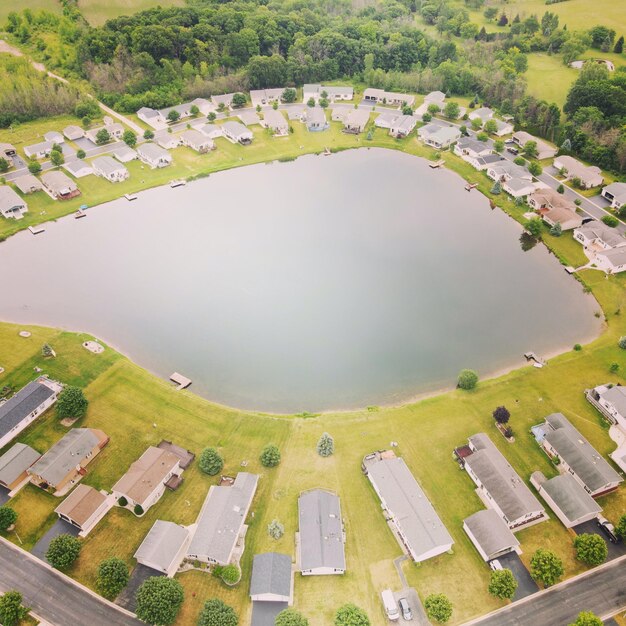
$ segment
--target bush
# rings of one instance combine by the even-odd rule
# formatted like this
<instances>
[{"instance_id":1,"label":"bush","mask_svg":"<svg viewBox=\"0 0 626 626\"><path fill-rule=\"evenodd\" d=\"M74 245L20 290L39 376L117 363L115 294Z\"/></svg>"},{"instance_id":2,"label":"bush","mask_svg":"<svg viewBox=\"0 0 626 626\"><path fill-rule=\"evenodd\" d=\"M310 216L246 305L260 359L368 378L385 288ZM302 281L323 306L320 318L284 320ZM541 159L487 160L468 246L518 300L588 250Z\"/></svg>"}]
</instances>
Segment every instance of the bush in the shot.
<instances>
[{"instance_id":1,"label":"bush","mask_svg":"<svg viewBox=\"0 0 626 626\"><path fill-rule=\"evenodd\" d=\"M84 159L86 156L86 152L84 151L85 150L79 149L76 154L77 158L80 159Z\"/></svg>"},{"instance_id":2,"label":"bush","mask_svg":"<svg viewBox=\"0 0 626 626\"><path fill-rule=\"evenodd\" d=\"M514 158L514 163L518 165L523 166L526 164L526 160L522 157L520 156L518 156Z\"/></svg>"},{"instance_id":3,"label":"bush","mask_svg":"<svg viewBox=\"0 0 626 626\"><path fill-rule=\"evenodd\" d=\"M518 587L518 583L511 570L509 569L504 569L500 570L492 571L490 582L488 589L489 593L494 596L501 599L512 599Z\"/></svg>"},{"instance_id":4,"label":"bush","mask_svg":"<svg viewBox=\"0 0 626 626\"><path fill-rule=\"evenodd\" d=\"M622 336L618 341L618 346L622 349L626 350L626 336Z\"/></svg>"},{"instance_id":5,"label":"bush","mask_svg":"<svg viewBox=\"0 0 626 626\"><path fill-rule=\"evenodd\" d=\"M502 190L501 185L499 181L496 181L491 188L490 191L493 195L498 195L500 194Z\"/></svg>"},{"instance_id":6,"label":"bush","mask_svg":"<svg viewBox=\"0 0 626 626\"><path fill-rule=\"evenodd\" d=\"M560 223L556 222L550 229L550 235L554 237L560 237L562 234L562 227Z\"/></svg>"},{"instance_id":7,"label":"bush","mask_svg":"<svg viewBox=\"0 0 626 626\"><path fill-rule=\"evenodd\" d=\"M234 609L219 599L214 598L205 602L204 606L197 621L198 626L238 626L239 620L237 615Z\"/></svg>"},{"instance_id":8,"label":"bush","mask_svg":"<svg viewBox=\"0 0 626 626\"><path fill-rule=\"evenodd\" d=\"M182 586L177 580L163 576L155 576L147 579L139 588L136 594L136 607L135 612L138 618L147 623L157 626L167 626L175 621L184 600L184 592Z\"/></svg>"},{"instance_id":9,"label":"bush","mask_svg":"<svg viewBox=\"0 0 626 626\"><path fill-rule=\"evenodd\" d=\"M533 162L529 163L528 168L529 173L535 177L539 176L542 172L542 168L540 164L536 162Z\"/></svg>"},{"instance_id":10,"label":"bush","mask_svg":"<svg viewBox=\"0 0 626 626\"><path fill-rule=\"evenodd\" d=\"M559 185L556 190L559 194L564 194L565 189L563 184L559 184Z\"/></svg>"},{"instance_id":11,"label":"bush","mask_svg":"<svg viewBox=\"0 0 626 626\"><path fill-rule=\"evenodd\" d=\"M268 526L268 533L272 538L277 540L281 538L284 534L284 525L280 523L278 519L273 519Z\"/></svg>"},{"instance_id":12,"label":"bush","mask_svg":"<svg viewBox=\"0 0 626 626\"><path fill-rule=\"evenodd\" d=\"M144 510L141 505L137 504L136 504L133 509L134 513L138 516L143 515L144 511Z\"/></svg>"},{"instance_id":13,"label":"bush","mask_svg":"<svg viewBox=\"0 0 626 626\"><path fill-rule=\"evenodd\" d=\"M603 626L603 621L592 612L582 612L578 614L578 615L576 620L568 626Z\"/></svg>"},{"instance_id":14,"label":"bush","mask_svg":"<svg viewBox=\"0 0 626 626\"><path fill-rule=\"evenodd\" d=\"M586 533L577 536L574 541L574 546L576 550L576 558L589 566L596 566L606 561L608 554L608 548L604 539L599 535Z\"/></svg>"},{"instance_id":15,"label":"bush","mask_svg":"<svg viewBox=\"0 0 626 626\"><path fill-rule=\"evenodd\" d=\"M334 620L334 626L370 626L370 621L364 610L353 604L345 604L337 610Z\"/></svg>"},{"instance_id":16,"label":"bush","mask_svg":"<svg viewBox=\"0 0 626 626\"><path fill-rule=\"evenodd\" d=\"M229 585L233 585L239 582L241 576L241 572L237 566L233 564L229 564L222 569L220 576L223 582Z\"/></svg>"},{"instance_id":17,"label":"bush","mask_svg":"<svg viewBox=\"0 0 626 626\"><path fill-rule=\"evenodd\" d=\"M123 507L125 507L128 505L128 501L124 496L120 496L120 497L118 500L118 504Z\"/></svg>"},{"instance_id":18,"label":"bush","mask_svg":"<svg viewBox=\"0 0 626 626\"><path fill-rule=\"evenodd\" d=\"M62 419L65 418L76 419L84 417L87 411L88 406L88 402L83 393L82 388L71 386L67 386L60 392L56 405L57 416Z\"/></svg>"},{"instance_id":19,"label":"bush","mask_svg":"<svg viewBox=\"0 0 626 626\"><path fill-rule=\"evenodd\" d=\"M99 592L106 598L112 600L118 595L127 584L129 579L129 572L126 563L120 559L115 557L111 557L102 561L99 566L96 586Z\"/></svg>"},{"instance_id":20,"label":"bush","mask_svg":"<svg viewBox=\"0 0 626 626\"><path fill-rule=\"evenodd\" d=\"M0 623L4 626L18 626L22 620L26 618L30 610L22 606L22 595L17 591L9 591L0 597Z\"/></svg>"},{"instance_id":21,"label":"bush","mask_svg":"<svg viewBox=\"0 0 626 626\"><path fill-rule=\"evenodd\" d=\"M317 451L320 456L325 457L331 456L334 452L334 441L332 437L328 433L324 432L319 440L317 444Z\"/></svg>"},{"instance_id":22,"label":"bush","mask_svg":"<svg viewBox=\"0 0 626 626\"><path fill-rule=\"evenodd\" d=\"M532 218L526 222L526 230L534 237L538 237L541 235L542 227L542 222L540 218Z\"/></svg>"},{"instance_id":23,"label":"bush","mask_svg":"<svg viewBox=\"0 0 626 626\"><path fill-rule=\"evenodd\" d=\"M574 345L573 348L574 351L582 351L582 347L580 343L579 345L578 343Z\"/></svg>"},{"instance_id":24,"label":"bush","mask_svg":"<svg viewBox=\"0 0 626 626\"><path fill-rule=\"evenodd\" d=\"M448 621L452 614L452 604L445 594L431 594L425 598L424 605L428 618L443 624Z\"/></svg>"},{"instance_id":25,"label":"bush","mask_svg":"<svg viewBox=\"0 0 626 626\"><path fill-rule=\"evenodd\" d=\"M53 538L49 545L48 549L45 555L46 559L52 567L62 570L71 566L79 556L81 548L81 543L77 538L69 534L62 534Z\"/></svg>"},{"instance_id":26,"label":"bush","mask_svg":"<svg viewBox=\"0 0 626 626\"><path fill-rule=\"evenodd\" d=\"M470 390L475 388L479 380L478 375L474 370L468 369L463 369L459 374L457 384L458 388L466 390Z\"/></svg>"},{"instance_id":27,"label":"bush","mask_svg":"<svg viewBox=\"0 0 626 626\"><path fill-rule=\"evenodd\" d=\"M215 448L210 447L204 449L201 453L198 464L201 471L209 475L217 475L223 468L224 462L221 456Z\"/></svg>"},{"instance_id":28,"label":"bush","mask_svg":"<svg viewBox=\"0 0 626 626\"><path fill-rule=\"evenodd\" d=\"M6 532L8 528L16 522L17 518L17 514L11 507L4 505L6 506L0 506L0 532Z\"/></svg>"},{"instance_id":29,"label":"bush","mask_svg":"<svg viewBox=\"0 0 626 626\"><path fill-rule=\"evenodd\" d=\"M260 456L260 461L263 466L267 468L275 467L279 465L281 459L281 455L279 450L276 445L270 444L265 447Z\"/></svg>"},{"instance_id":30,"label":"bush","mask_svg":"<svg viewBox=\"0 0 626 626\"><path fill-rule=\"evenodd\" d=\"M530 572L533 579L541 581L547 588L557 582L564 572L563 564L560 558L556 554L549 550L541 548L536 550L531 559L531 565Z\"/></svg>"},{"instance_id":31,"label":"bush","mask_svg":"<svg viewBox=\"0 0 626 626\"><path fill-rule=\"evenodd\" d=\"M626 541L626 514L623 514L620 518L615 528L615 532L618 537Z\"/></svg>"},{"instance_id":32,"label":"bush","mask_svg":"<svg viewBox=\"0 0 626 626\"><path fill-rule=\"evenodd\" d=\"M619 372L620 368L620 367L619 363L615 362L612 362L609 368L610 373L615 373Z\"/></svg>"},{"instance_id":33,"label":"bush","mask_svg":"<svg viewBox=\"0 0 626 626\"><path fill-rule=\"evenodd\" d=\"M604 224L612 228L614 228L618 226L619 222L619 220L615 217L611 215L607 215L603 217L602 216L601 220Z\"/></svg>"},{"instance_id":34,"label":"bush","mask_svg":"<svg viewBox=\"0 0 626 626\"><path fill-rule=\"evenodd\" d=\"M288 608L283 610L276 616L274 624L276 626L308 626L308 620L293 608Z\"/></svg>"},{"instance_id":35,"label":"bush","mask_svg":"<svg viewBox=\"0 0 626 626\"><path fill-rule=\"evenodd\" d=\"M503 406L498 406L493 412L493 416L495 421L499 424L505 424L509 421L510 417L510 412Z\"/></svg>"},{"instance_id":36,"label":"bush","mask_svg":"<svg viewBox=\"0 0 626 626\"><path fill-rule=\"evenodd\" d=\"M149 140L153 139L154 137L154 132L151 130L148 129L144 131L143 135L144 139Z\"/></svg>"}]
</instances>

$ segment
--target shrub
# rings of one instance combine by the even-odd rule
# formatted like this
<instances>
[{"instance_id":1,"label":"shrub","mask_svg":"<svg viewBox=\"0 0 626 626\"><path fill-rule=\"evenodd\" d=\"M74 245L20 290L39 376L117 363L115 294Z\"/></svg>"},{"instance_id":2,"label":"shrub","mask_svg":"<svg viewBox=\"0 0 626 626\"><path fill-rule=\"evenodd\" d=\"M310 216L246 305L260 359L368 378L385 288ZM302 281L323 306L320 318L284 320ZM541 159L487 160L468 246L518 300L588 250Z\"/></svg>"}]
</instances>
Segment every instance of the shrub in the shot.
<instances>
[{"instance_id":1,"label":"shrub","mask_svg":"<svg viewBox=\"0 0 626 626\"><path fill-rule=\"evenodd\" d=\"M578 344L578 343L574 345L573 348L574 351L581 351L582 349L582 348L581 344Z\"/></svg>"},{"instance_id":2,"label":"shrub","mask_svg":"<svg viewBox=\"0 0 626 626\"><path fill-rule=\"evenodd\" d=\"M157 626L167 626L175 621L184 600L184 592L182 586L177 580L163 576L155 576L147 579L139 588L136 594L136 614L138 618L147 623Z\"/></svg>"},{"instance_id":3,"label":"shrub","mask_svg":"<svg viewBox=\"0 0 626 626\"><path fill-rule=\"evenodd\" d=\"M458 388L466 390L470 390L475 388L479 380L478 375L474 370L468 369L463 369L459 374L457 384Z\"/></svg>"},{"instance_id":4,"label":"shrub","mask_svg":"<svg viewBox=\"0 0 626 626\"><path fill-rule=\"evenodd\" d=\"M106 598L112 600L118 595L127 584L129 579L129 572L126 563L121 559L115 557L111 557L102 561L99 566L96 584L98 591Z\"/></svg>"},{"instance_id":5,"label":"shrub","mask_svg":"<svg viewBox=\"0 0 626 626\"><path fill-rule=\"evenodd\" d=\"M556 190L559 194L564 194L565 189L563 184L559 184L559 185Z\"/></svg>"},{"instance_id":6,"label":"shrub","mask_svg":"<svg viewBox=\"0 0 626 626\"><path fill-rule=\"evenodd\" d=\"M57 416L60 418L67 418L76 419L84 417L87 411L88 406L88 402L83 393L82 388L71 386L67 386L60 393L56 404Z\"/></svg>"},{"instance_id":7,"label":"shrub","mask_svg":"<svg viewBox=\"0 0 626 626\"><path fill-rule=\"evenodd\" d=\"M317 451L320 456L325 457L331 456L334 452L334 441L332 437L328 433L324 432L319 440L317 444Z\"/></svg>"},{"instance_id":8,"label":"shrub","mask_svg":"<svg viewBox=\"0 0 626 626\"><path fill-rule=\"evenodd\" d=\"M279 465L281 459L281 455L279 450L276 445L270 444L265 447L262 452L260 456L260 461L263 466L267 468L275 467Z\"/></svg>"},{"instance_id":9,"label":"shrub","mask_svg":"<svg viewBox=\"0 0 626 626\"><path fill-rule=\"evenodd\" d=\"M344 605L337 610L334 620L334 626L370 626L370 621L364 610L352 603Z\"/></svg>"},{"instance_id":10,"label":"shrub","mask_svg":"<svg viewBox=\"0 0 626 626\"><path fill-rule=\"evenodd\" d=\"M0 507L0 532L6 532L8 528L16 522L17 518L17 513L10 507L5 505Z\"/></svg>"},{"instance_id":11,"label":"shrub","mask_svg":"<svg viewBox=\"0 0 626 626\"><path fill-rule=\"evenodd\" d=\"M577 536L574 541L574 546L576 550L576 558L589 566L595 566L604 562L608 555L608 548L604 539L600 536L596 534L590 534L586 533Z\"/></svg>"},{"instance_id":12,"label":"shrub","mask_svg":"<svg viewBox=\"0 0 626 626\"><path fill-rule=\"evenodd\" d=\"M491 193L495 195L499 195L500 194L502 190L501 185L499 181L496 181L493 185L490 190L490 194Z\"/></svg>"},{"instance_id":13,"label":"shrub","mask_svg":"<svg viewBox=\"0 0 626 626\"><path fill-rule=\"evenodd\" d=\"M154 137L154 132L151 130L148 129L144 131L143 135L144 139L149 140L153 139Z\"/></svg>"},{"instance_id":14,"label":"shrub","mask_svg":"<svg viewBox=\"0 0 626 626\"><path fill-rule=\"evenodd\" d=\"M620 365L616 362L612 362L608 370L612 373L617 373L620 369Z\"/></svg>"},{"instance_id":15,"label":"shrub","mask_svg":"<svg viewBox=\"0 0 626 626\"><path fill-rule=\"evenodd\" d=\"M144 512L144 510L140 504L136 504L134 507L133 512L134 510L135 515L139 516L143 514Z\"/></svg>"},{"instance_id":16,"label":"shrub","mask_svg":"<svg viewBox=\"0 0 626 626\"><path fill-rule=\"evenodd\" d=\"M618 537L626 541L626 514L623 514L620 518L615 528L615 532Z\"/></svg>"},{"instance_id":17,"label":"shrub","mask_svg":"<svg viewBox=\"0 0 626 626\"><path fill-rule=\"evenodd\" d=\"M428 618L443 624L448 621L452 614L452 604L445 594L431 594L425 598L424 605Z\"/></svg>"},{"instance_id":18,"label":"shrub","mask_svg":"<svg viewBox=\"0 0 626 626\"><path fill-rule=\"evenodd\" d=\"M124 496L120 496L120 497L118 500L118 504L123 507L125 507L128 505L128 501Z\"/></svg>"},{"instance_id":19,"label":"shrub","mask_svg":"<svg viewBox=\"0 0 626 626\"><path fill-rule=\"evenodd\" d=\"M237 614L232 607L226 604L219 599L214 598L205 602L198 620L198 626L238 626L239 622Z\"/></svg>"},{"instance_id":20,"label":"shrub","mask_svg":"<svg viewBox=\"0 0 626 626\"><path fill-rule=\"evenodd\" d=\"M287 608L282 611L276 616L274 624L276 626L308 626L308 620L293 608Z\"/></svg>"},{"instance_id":21,"label":"shrub","mask_svg":"<svg viewBox=\"0 0 626 626\"><path fill-rule=\"evenodd\" d=\"M560 223L556 222L550 229L550 235L554 237L560 237L562 234L562 227Z\"/></svg>"},{"instance_id":22,"label":"shrub","mask_svg":"<svg viewBox=\"0 0 626 626\"><path fill-rule=\"evenodd\" d=\"M542 229L542 222L540 218L534 217L536 218L532 218L526 222L526 230L534 237L539 237L541 233Z\"/></svg>"},{"instance_id":23,"label":"shrub","mask_svg":"<svg viewBox=\"0 0 626 626\"><path fill-rule=\"evenodd\" d=\"M576 620L568 626L603 626L603 621L592 612L582 612L578 614L578 615Z\"/></svg>"},{"instance_id":24,"label":"shrub","mask_svg":"<svg viewBox=\"0 0 626 626\"><path fill-rule=\"evenodd\" d=\"M603 217L602 216L601 220L604 224L612 228L616 228L619 223L619 220L615 217L611 215L607 215Z\"/></svg>"},{"instance_id":25,"label":"shrub","mask_svg":"<svg viewBox=\"0 0 626 626\"><path fill-rule=\"evenodd\" d=\"M564 572L563 564L560 558L554 552L541 548L536 550L531 559L531 564L530 572L532 577L536 580L538 580L548 587L556 583Z\"/></svg>"},{"instance_id":26,"label":"shrub","mask_svg":"<svg viewBox=\"0 0 626 626\"><path fill-rule=\"evenodd\" d=\"M520 156L518 156L514 158L514 163L518 165L523 166L526 164L526 160L522 157Z\"/></svg>"},{"instance_id":27,"label":"shrub","mask_svg":"<svg viewBox=\"0 0 626 626\"><path fill-rule=\"evenodd\" d=\"M77 538L69 534L62 534L53 538L49 545L48 549L45 555L46 560L55 568L61 570L66 569L72 565L79 556L81 548L81 543Z\"/></svg>"},{"instance_id":28,"label":"shrub","mask_svg":"<svg viewBox=\"0 0 626 626\"><path fill-rule=\"evenodd\" d=\"M497 423L501 424L505 424L509 421L510 417L510 413L505 406L499 406L494 410L492 415Z\"/></svg>"},{"instance_id":29,"label":"shrub","mask_svg":"<svg viewBox=\"0 0 626 626\"><path fill-rule=\"evenodd\" d=\"M80 159L84 159L86 156L86 152L84 151L85 150L79 149L76 154L77 158Z\"/></svg>"},{"instance_id":30,"label":"shrub","mask_svg":"<svg viewBox=\"0 0 626 626\"><path fill-rule=\"evenodd\" d=\"M273 519L268 526L268 533L272 538L277 540L281 538L284 534L284 525L280 523L278 519Z\"/></svg>"},{"instance_id":31,"label":"shrub","mask_svg":"<svg viewBox=\"0 0 626 626\"><path fill-rule=\"evenodd\" d=\"M223 468L224 462L221 456L215 448L209 447L202 450L198 463L200 470L209 475L217 475Z\"/></svg>"},{"instance_id":32,"label":"shrub","mask_svg":"<svg viewBox=\"0 0 626 626\"><path fill-rule=\"evenodd\" d=\"M17 591L8 591L0 597L0 623L4 626L17 626L27 617L29 610L22 606L22 595Z\"/></svg>"},{"instance_id":33,"label":"shrub","mask_svg":"<svg viewBox=\"0 0 626 626\"><path fill-rule=\"evenodd\" d=\"M536 162L531 162L528 166L528 170L530 174L531 174L535 177L539 176L542 172L542 168L540 164Z\"/></svg>"},{"instance_id":34,"label":"shrub","mask_svg":"<svg viewBox=\"0 0 626 626\"><path fill-rule=\"evenodd\" d=\"M422 121L426 123L431 121L432 119L432 115L429 113L424 113L422 116Z\"/></svg>"},{"instance_id":35,"label":"shrub","mask_svg":"<svg viewBox=\"0 0 626 626\"><path fill-rule=\"evenodd\" d=\"M501 569L492 572L488 590L490 594L501 599L512 599L518 587L518 583L510 569Z\"/></svg>"},{"instance_id":36,"label":"shrub","mask_svg":"<svg viewBox=\"0 0 626 626\"><path fill-rule=\"evenodd\" d=\"M221 572L221 578L223 582L229 585L233 585L240 581L241 576L241 572L237 566L233 564L229 564L224 567Z\"/></svg>"}]
</instances>

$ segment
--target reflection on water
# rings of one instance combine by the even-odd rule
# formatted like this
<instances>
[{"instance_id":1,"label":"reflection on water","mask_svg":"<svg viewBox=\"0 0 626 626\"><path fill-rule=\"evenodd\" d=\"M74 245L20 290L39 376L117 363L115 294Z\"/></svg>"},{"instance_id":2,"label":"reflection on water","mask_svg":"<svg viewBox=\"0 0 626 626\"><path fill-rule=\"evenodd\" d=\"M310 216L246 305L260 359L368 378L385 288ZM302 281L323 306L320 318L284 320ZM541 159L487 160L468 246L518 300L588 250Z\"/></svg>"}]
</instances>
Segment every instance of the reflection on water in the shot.
<instances>
[{"instance_id":1,"label":"reflection on water","mask_svg":"<svg viewBox=\"0 0 626 626\"><path fill-rule=\"evenodd\" d=\"M538 239L529 233L523 232L520 236L519 240L520 246L522 251L526 252L533 249L538 243Z\"/></svg>"}]
</instances>

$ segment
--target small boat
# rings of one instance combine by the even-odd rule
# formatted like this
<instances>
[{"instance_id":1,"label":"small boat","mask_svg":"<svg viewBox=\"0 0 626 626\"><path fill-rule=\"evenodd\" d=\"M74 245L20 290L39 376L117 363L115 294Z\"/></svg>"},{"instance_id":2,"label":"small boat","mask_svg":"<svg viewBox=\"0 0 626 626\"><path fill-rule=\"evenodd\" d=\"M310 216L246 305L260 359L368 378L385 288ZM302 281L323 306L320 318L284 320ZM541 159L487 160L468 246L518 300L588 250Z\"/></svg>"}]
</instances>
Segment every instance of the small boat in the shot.
<instances>
[{"instance_id":1,"label":"small boat","mask_svg":"<svg viewBox=\"0 0 626 626\"><path fill-rule=\"evenodd\" d=\"M45 232L45 229L41 226L29 226L28 228L30 232L34 235L36 235Z\"/></svg>"},{"instance_id":2,"label":"small boat","mask_svg":"<svg viewBox=\"0 0 626 626\"><path fill-rule=\"evenodd\" d=\"M75 219L79 219L85 217L86 215L86 213L81 209L79 209L74 215Z\"/></svg>"},{"instance_id":3,"label":"small boat","mask_svg":"<svg viewBox=\"0 0 626 626\"><path fill-rule=\"evenodd\" d=\"M170 182L170 187L173 188L174 188L187 185L186 184L186 182L184 179L180 179L178 180L174 180Z\"/></svg>"},{"instance_id":4,"label":"small boat","mask_svg":"<svg viewBox=\"0 0 626 626\"><path fill-rule=\"evenodd\" d=\"M132 201L137 199L138 196L135 194L128 194L128 193L123 196L129 201Z\"/></svg>"},{"instance_id":5,"label":"small boat","mask_svg":"<svg viewBox=\"0 0 626 626\"><path fill-rule=\"evenodd\" d=\"M88 209L89 208L88 205L84 204L82 204L79 208L79 210L84 211Z\"/></svg>"}]
</instances>

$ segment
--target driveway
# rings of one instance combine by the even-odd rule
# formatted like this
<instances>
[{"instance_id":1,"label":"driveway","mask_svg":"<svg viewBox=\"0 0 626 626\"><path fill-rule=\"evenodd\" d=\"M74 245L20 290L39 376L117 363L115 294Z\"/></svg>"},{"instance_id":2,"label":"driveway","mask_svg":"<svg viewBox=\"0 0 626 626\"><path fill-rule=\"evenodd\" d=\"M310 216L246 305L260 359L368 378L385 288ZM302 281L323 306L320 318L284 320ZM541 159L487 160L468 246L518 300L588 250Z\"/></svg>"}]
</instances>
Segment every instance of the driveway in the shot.
<instances>
[{"instance_id":1,"label":"driveway","mask_svg":"<svg viewBox=\"0 0 626 626\"><path fill-rule=\"evenodd\" d=\"M4 487L0 486L0 506L1 506L7 503L9 499L9 490Z\"/></svg>"},{"instance_id":2,"label":"driveway","mask_svg":"<svg viewBox=\"0 0 626 626\"><path fill-rule=\"evenodd\" d=\"M138 564L133 571L127 585L122 591L116 599L115 603L124 608L132 612L135 610L135 596L138 589L144 581L153 576L162 576L166 575L162 573L140 564Z\"/></svg>"},{"instance_id":3,"label":"driveway","mask_svg":"<svg viewBox=\"0 0 626 626\"><path fill-rule=\"evenodd\" d=\"M52 539L62 534L70 534L77 537L80 529L65 521L60 519L58 519L53 525L41 538L35 545L31 551L32 554L38 558L46 562L45 555Z\"/></svg>"},{"instance_id":4,"label":"driveway","mask_svg":"<svg viewBox=\"0 0 626 626\"><path fill-rule=\"evenodd\" d=\"M626 544L623 540L616 544L609 541L607 537L597 525L596 520L592 520L578 525L572 528L577 535L587 533L592 534L596 534L602 537L607 545L608 551L607 561L626 555Z\"/></svg>"},{"instance_id":5,"label":"driveway","mask_svg":"<svg viewBox=\"0 0 626 626\"><path fill-rule=\"evenodd\" d=\"M398 592L394 592L394 597L399 607L399 601L402 597L406 599L410 607L413 617L410 623L420 626L431 626L418 594L414 588L407 587ZM402 623L405 621L401 618Z\"/></svg>"},{"instance_id":6,"label":"driveway","mask_svg":"<svg viewBox=\"0 0 626 626\"><path fill-rule=\"evenodd\" d=\"M512 552L498 558L503 568L510 569L518 582L518 586L513 601L516 601L536 593L539 589L537 583L533 580L518 554Z\"/></svg>"}]
</instances>

